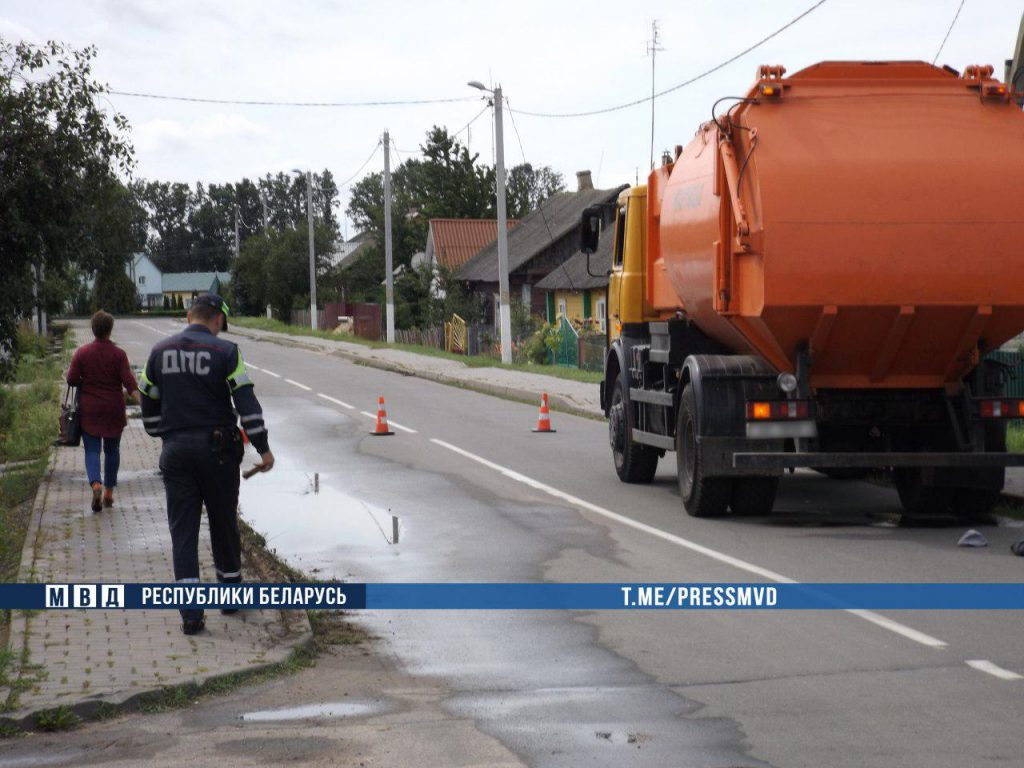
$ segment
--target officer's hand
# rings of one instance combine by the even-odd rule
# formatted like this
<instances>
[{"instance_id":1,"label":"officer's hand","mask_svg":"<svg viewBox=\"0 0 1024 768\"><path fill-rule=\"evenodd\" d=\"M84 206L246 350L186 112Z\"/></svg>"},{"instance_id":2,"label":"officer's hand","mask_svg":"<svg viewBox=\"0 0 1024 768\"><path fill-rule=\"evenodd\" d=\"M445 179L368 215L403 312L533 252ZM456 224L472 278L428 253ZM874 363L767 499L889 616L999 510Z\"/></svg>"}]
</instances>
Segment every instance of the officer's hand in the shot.
<instances>
[{"instance_id":1,"label":"officer's hand","mask_svg":"<svg viewBox=\"0 0 1024 768\"><path fill-rule=\"evenodd\" d=\"M268 450L268 451L260 455L261 461L254 466L253 469L259 472L265 472L269 471L273 468L275 461L272 451Z\"/></svg>"}]
</instances>

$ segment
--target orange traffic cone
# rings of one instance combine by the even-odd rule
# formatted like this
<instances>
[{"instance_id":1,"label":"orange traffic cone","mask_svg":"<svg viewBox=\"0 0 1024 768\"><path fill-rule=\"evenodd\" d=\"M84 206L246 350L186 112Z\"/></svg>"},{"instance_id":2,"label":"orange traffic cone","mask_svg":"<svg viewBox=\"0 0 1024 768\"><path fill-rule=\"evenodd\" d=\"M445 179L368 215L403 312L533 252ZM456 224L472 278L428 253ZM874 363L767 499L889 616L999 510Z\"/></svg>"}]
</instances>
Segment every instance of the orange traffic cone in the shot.
<instances>
[{"instance_id":1,"label":"orange traffic cone","mask_svg":"<svg viewBox=\"0 0 1024 768\"><path fill-rule=\"evenodd\" d=\"M553 433L557 431L551 428L549 408L548 405L548 397L547 393L543 393L538 419L537 427L532 431L536 433Z\"/></svg>"},{"instance_id":2,"label":"orange traffic cone","mask_svg":"<svg viewBox=\"0 0 1024 768\"><path fill-rule=\"evenodd\" d=\"M380 396L378 400L378 406L375 429L371 434L375 436L385 436L395 434L390 429L388 424L384 401L384 397Z\"/></svg>"}]
</instances>

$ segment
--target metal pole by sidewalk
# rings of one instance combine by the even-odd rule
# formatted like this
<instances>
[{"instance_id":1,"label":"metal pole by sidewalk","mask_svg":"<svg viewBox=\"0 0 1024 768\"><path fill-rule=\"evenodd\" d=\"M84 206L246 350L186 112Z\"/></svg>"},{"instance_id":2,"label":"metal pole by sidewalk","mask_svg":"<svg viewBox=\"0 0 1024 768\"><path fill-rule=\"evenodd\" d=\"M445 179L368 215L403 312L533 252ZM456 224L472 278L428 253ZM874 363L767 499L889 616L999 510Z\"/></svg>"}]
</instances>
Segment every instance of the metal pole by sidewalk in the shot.
<instances>
[{"instance_id":1,"label":"metal pole by sidewalk","mask_svg":"<svg viewBox=\"0 0 1024 768\"><path fill-rule=\"evenodd\" d=\"M389 133L385 130L383 137L384 159L384 219L386 290L386 341L390 344L395 343L394 288L392 238L392 204L390 162Z\"/></svg>"},{"instance_id":2,"label":"metal pole by sidewalk","mask_svg":"<svg viewBox=\"0 0 1024 768\"><path fill-rule=\"evenodd\" d=\"M512 362L510 302L508 258L508 239L503 139L502 98L503 100L501 85L494 87L496 163L497 242L499 281L499 322L502 362L508 364Z\"/></svg>"}]
</instances>

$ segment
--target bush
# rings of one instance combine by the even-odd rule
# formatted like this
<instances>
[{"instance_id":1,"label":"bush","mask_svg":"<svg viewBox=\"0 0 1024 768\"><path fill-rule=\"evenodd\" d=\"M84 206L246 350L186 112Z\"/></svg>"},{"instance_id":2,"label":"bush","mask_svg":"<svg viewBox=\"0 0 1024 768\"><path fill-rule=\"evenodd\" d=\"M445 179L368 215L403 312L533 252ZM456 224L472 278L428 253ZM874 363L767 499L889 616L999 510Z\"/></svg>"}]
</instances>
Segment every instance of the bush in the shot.
<instances>
[{"instance_id":1,"label":"bush","mask_svg":"<svg viewBox=\"0 0 1024 768\"><path fill-rule=\"evenodd\" d=\"M525 350L528 361L537 364L546 364L550 363L552 353L558 346L561 340L561 335L559 327L545 322L537 331L532 334L526 343Z\"/></svg>"}]
</instances>

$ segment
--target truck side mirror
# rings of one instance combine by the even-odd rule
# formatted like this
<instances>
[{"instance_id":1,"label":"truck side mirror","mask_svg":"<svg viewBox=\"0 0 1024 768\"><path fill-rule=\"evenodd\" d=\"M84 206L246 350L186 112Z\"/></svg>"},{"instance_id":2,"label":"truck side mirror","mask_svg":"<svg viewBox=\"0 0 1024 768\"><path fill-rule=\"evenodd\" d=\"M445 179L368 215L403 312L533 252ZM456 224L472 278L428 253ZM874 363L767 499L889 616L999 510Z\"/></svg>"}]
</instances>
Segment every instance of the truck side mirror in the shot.
<instances>
[{"instance_id":1,"label":"truck side mirror","mask_svg":"<svg viewBox=\"0 0 1024 768\"><path fill-rule=\"evenodd\" d=\"M602 211L600 206L590 206L584 210L581 216L580 245L580 249L583 253L590 254L596 251L598 246L602 221Z\"/></svg>"}]
</instances>

